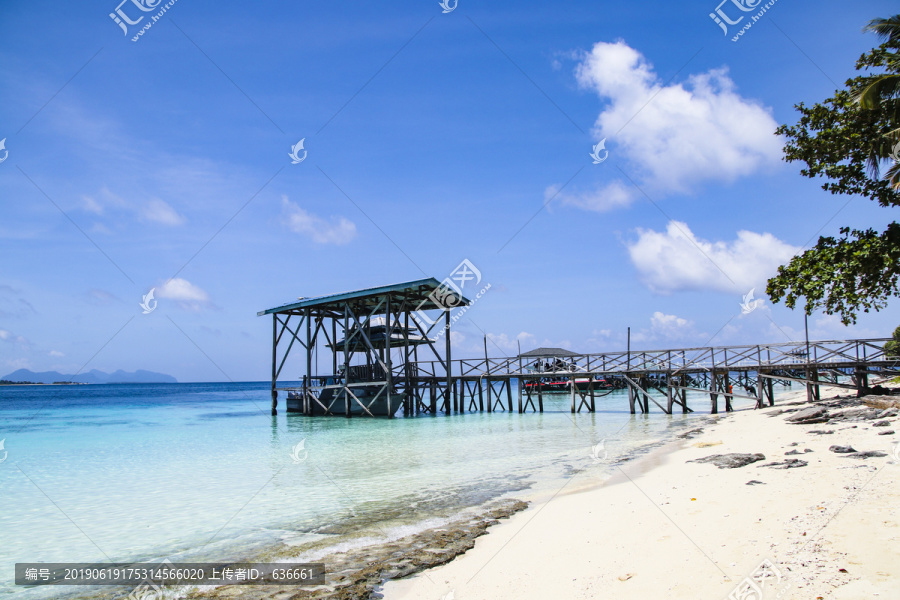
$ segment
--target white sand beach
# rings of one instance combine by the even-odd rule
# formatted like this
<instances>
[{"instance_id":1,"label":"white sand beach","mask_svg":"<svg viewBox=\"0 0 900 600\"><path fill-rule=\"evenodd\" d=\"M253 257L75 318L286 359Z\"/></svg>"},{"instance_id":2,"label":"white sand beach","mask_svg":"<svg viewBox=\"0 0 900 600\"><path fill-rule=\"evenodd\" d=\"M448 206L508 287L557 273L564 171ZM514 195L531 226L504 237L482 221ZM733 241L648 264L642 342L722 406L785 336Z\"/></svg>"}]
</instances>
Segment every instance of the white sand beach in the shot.
<instances>
[{"instance_id":1,"label":"white sand beach","mask_svg":"<svg viewBox=\"0 0 900 600\"><path fill-rule=\"evenodd\" d=\"M873 426L874 421L792 424L776 411L807 408L788 403L807 400L803 390L780 397L773 408L722 414L699 435L662 448L639 460L624 464L616 477L588 490L571 493L569 489L586 485L598 474L585 471L551 499L533 503L528 509L490 529L470 551L447 564L406 579L387 582L382 592L387 600L426 599L493 600L613 598L620 599L836 599L900 598L900 462L896 445L900 435L878 435L900 429L898 417L888 418L888 426ZM766 459L738 468L718 468L712 464L687 461L726 453L763 453ZM866 458L829 451L831 445L848 445L859 451L881 451L888 456ZM763 561L771 561L770 576L761 583L750 578ZM790 469L760 466L791 459L806 461L808 465ZM848 391L822 387L822 402ZM748 595L753 586L761 586L762 595Z\"/></svg>"}]
</instances>

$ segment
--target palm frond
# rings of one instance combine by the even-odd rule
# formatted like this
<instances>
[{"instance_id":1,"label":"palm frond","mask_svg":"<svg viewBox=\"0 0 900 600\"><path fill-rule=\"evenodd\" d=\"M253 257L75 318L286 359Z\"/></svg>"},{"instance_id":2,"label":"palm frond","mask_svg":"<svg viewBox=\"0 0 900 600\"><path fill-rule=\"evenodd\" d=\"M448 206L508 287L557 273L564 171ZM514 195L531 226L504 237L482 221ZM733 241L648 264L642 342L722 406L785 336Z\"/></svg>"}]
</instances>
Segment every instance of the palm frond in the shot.
<instances>
[{"instance_id":1,"label":"palm frond","mask_svg":"<svg viewBox=\"0 0 900 600\"><path fill-rule=\"evenodd\" d=\"M865 109L875 109L879 107L882 101L900 97L900 74L888 74L876 78L860 92L857 97L861 107Z\"/></svg>"},{"instance_id":2,"label":"palm frond","mask_svg":"<svg viewBox=\"0 0 900 600\"><path fill-rule=\"evenodd\" d=\"M896 15L886 18L876 18L869 22L863 29L864 32L874 32L880 39L888 41L895 41L900 39L900 15Z\"/></svg>"},{"instance_id":3,"label":"palm frond","mask_svg":"<svg viewBox=\"0 0 900 600\"><path fill-rule=\"evenodd\" d=\"M900 190L900 163L895 161L889 169L885 172L885 178L895 190Z\"/></svg>"}]
</instances>

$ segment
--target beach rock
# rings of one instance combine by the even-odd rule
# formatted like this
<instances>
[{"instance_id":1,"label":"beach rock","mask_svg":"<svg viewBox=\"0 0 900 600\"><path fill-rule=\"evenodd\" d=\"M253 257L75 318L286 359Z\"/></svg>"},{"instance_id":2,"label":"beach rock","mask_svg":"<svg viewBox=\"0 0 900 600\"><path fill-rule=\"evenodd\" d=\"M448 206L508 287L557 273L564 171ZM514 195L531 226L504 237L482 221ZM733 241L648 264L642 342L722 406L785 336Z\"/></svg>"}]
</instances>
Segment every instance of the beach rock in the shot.
<instances>
[{"instance_id":1,"label":"beach rock","mask_svg":"<svg viewBox=\"0 0 900 600\"><path fill-rule=\"evenodd\" d=\"M854 406L840 411L831 415L830 422L858 422L876 419L878 412L876 409L865 406Z\"/></svg>"},{"instance_id":2,"label":"beach rock","mask_svg":"<svg viewBox=\"0 0 900 600\"><path fill-rule=\"evenodd\" d=\"M790 423L801 424L822 423L827 422L829 418L827 410L824 408L816 406L801 410L787 417L785 420Z\"/></svg>"},{"instance_id":3,"label":"beach rock","mask_svg":"<svg viewBox=\"0 0 900 600\"><path fill-rule=\"evenodd\" d=\"M807 432L807 433L819 435L829 435L834 433L834 430L830 430L826 431L822 430L811 430Z\"/></svg>"},{"instance_id":4,"label":"beach rock","mask_svg":"<svg viewBox=\"0 0 900 600\"><path fill-rule=\"evenodd\" d=\"M841 453L846 454L858 452L850 446L833 445L829 447L829 450L835 453Z\"/></svg>"},{"instance_id":5,"label":"beach rock","mask_svg":"<svg viewBox=\"0 0 900 600\"><path fill-rule=\"evenodd\" d=\"M890 422L887 420L881 420L883 421L879 421L872 424L873 427L885 427L890 426Z\"/></svg>"},{"instance_id":6,"label":"beach rock","mask_svg":"<svg viewBox=\"0 0 900 600\"><path fill-rule=\"evenodd\" d=\"M809 453L813 452L813 450L806 448L808 449L804 449L803 453Z\"/></svg>"},{"instance_id":7,"label":"beach rock","mask_svg":"<svg viewBox=\"0 0 900 600\"><path fill-rule=\"evenodd\" d=\"M782 462L777 462L767 463L762 465L758 465L758 467L766 467L778 469L787 469L800 467L804 467L808 465L807 461L805 461L798 459L787 459Z\"/></svg>"},{"instance_id":8,"label":"beach rock","mask_svg":"<svg viewBox=\"0 0 900 600\"><path fill-rule=\"evenodd\" d=\"M847 455L844 457L848 457L860 459L866 459L872 457L885 457L888 455L886 453L878 451L864 451L860 452L855 452Z\"/></svg>"},{"instance_id":9,"label":"beach rock","mask_svg":"<svg viewBox=\"0 0 900 600\"><path fill-rule=\"evenodd\" d=\"M728 454L718 454L686 462L712 463L721 469L728 468L739 468L758 461L765 460L765 456L761 453L749 454L732 453Z\"/></svg>"},{"instance_id":10,"label":"beach rock","mask_svg":"<svg viewBox=\"0 0 900 600\"><path fill-rule=\"evenodd\" d=\"M900 408L900 399L894 398L887 396L868 396L861 401L868 406L880 409Z\"/></svg>"},{"instance_id":11,"label":"beach rock","mask_svg":"<svg viewBox=\"0 0 900 600\"><path fill-rule=\"evenodd\" d=\"M878 435L894 435L895 432L892 430L886 430L888 431L883 431L878 433Z\"/></svg>"},{"instance_id":12,"label":"beach rock","mask_svg":"<svg viewBox=\"0 0 900 600\"><path fill-rule=\"evenodd\" d=\"M890 408L880 412L877 416L878 419L893 417L897 416L900 412L897 408Z\"/></svg>"},{"instance_id":13,"label":"beach rock","mask_svg":"<svg viewBox=\"0 0 900 600\"><path fill-rule=\"evenodd\" d=\"M499 502L486 512L456 519L440 528L426 530L383 545L368 545L343 551L330 554L321 559L328 565L323 585L299 590L296 585L270 585L250 586L235 584L223 585L197 595L191 594L186 597L208 600L224 600L234 598L245 600L303 599L312 600L359 600L379 597L376 590L387 579L399 579L449 562L474 547L476 539L499 521L527 507L523 501L512 500ZM294 558L290 554L281 558Z\"/></svg>"},{"instance_id":14,"label":"beach rock","mask_svg":"<svg viewBox=\"0 0 900 600\"><path fill-rule=\"evenodd\" d=\"M683 439L691 439L694 437L703 433L703 428L697 428L699 429L694 429L683 433L678 435L677 437Z\"/></svg>"},{"instance_id":15,"label":"beach rock","mask_svg":"<svg viewBox=\"0 0 900 600\"><path fill-rule=\"evenodd\" d=\"M751 480L747 482L746 485L764 485L765 483L761 481L755 480Z\"/></svg>"},{"instance_id":16,"label":"beach rock","mask_svg":"<svg viewBox=\"0 0 900 600\"><path fill-rule=\"evenodd\" d=\"M802 453L797 450L793 450L786 452L785 455L798 455Z\"/></svg>"}]
</instances>

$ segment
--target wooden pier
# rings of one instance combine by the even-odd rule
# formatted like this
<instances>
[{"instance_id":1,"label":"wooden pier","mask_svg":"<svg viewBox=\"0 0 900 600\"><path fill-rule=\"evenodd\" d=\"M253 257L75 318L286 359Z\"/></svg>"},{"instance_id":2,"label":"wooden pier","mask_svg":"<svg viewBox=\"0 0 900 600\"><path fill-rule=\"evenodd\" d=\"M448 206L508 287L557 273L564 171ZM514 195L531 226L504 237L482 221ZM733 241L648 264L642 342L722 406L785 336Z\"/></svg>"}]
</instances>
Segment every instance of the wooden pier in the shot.
<instances>
[{"instance_id":1,"label":"wooden pier","mask_svg":"<svg viewBox=\"0 0 900 600\"><path fill-rule=\"evenodd\" d=\"M288 411L307 415L395 417L402 407L403 415L473 412L544 412L544 395L563 388L569 396L571 413L596 410L596 399L613 388L627 388L630 413L650 413L651 404L666 414L693 412L697 407L689 407L687 392L699 392L709 396L709 412L717 414L721 397L728 412L735 398L753 400L758 408L774 405L774 385L779 382L805 385L809 399L818 399L823 385L867 393L871 376L900 376L900 358L885 356L883 345L891 338L800 342L578 354L559 349L541 349L511 357L452 360L450 334L452 309L469 303L451 283L428 279L300 301L257 313L273 316L272 374L272 415L277 414L278 392L285 392ZM304 372L298 385L277 385L295 344L304 350ZM319 351L328 355L325 376L318 373Z\"/></svg>"}]
</instances>

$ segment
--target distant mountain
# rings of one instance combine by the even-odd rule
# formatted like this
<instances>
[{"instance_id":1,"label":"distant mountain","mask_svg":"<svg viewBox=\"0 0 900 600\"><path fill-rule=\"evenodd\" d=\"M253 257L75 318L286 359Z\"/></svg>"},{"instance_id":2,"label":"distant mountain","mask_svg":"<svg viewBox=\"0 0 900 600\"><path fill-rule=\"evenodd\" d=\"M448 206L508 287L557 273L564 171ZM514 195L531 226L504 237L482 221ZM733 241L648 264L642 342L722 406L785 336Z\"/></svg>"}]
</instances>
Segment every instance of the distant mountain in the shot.
<instances>
[{"instance_id":1,"label":"distant mountain","mask_svg":"<svg viewBox=\"0 0 900 600\"><path fill-rule=\"evenodd\" d=\"M0 378L7 381L42 383L67 382L99 384L112 383L178 383L175 378L164 374L141 370L129 373L122 370L118 370L111 374L106 373L95 369L75 376L52 371L44 372L33 372L27 369L20 369Z\"/></svg>"}]
</instances>

